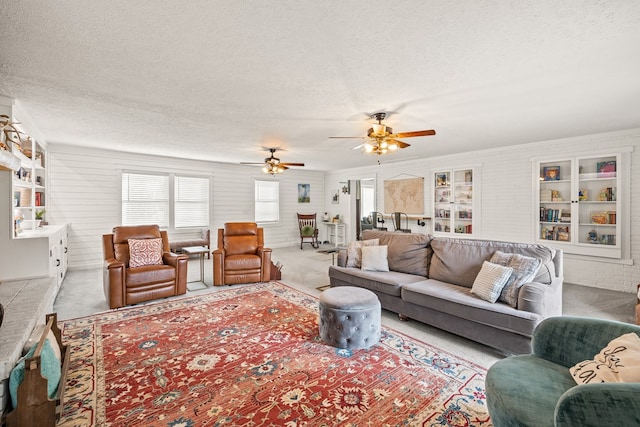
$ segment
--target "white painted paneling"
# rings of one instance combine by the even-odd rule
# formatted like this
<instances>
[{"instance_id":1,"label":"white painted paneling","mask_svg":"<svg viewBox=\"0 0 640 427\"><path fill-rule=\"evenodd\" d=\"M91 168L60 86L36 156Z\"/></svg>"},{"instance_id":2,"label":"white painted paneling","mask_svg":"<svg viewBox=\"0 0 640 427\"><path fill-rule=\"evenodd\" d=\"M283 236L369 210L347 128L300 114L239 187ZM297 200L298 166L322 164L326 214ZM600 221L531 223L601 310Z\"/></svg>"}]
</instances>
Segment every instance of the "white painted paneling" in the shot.
<instances>
[{"instance_id":1,"label":"white painted paneling","mask_svg":"<svg viewBox=\"0 0 640 427\"><path fill-rule=\"evenodd\" d=\"M100 267L103 257L102 252L101 235L108 232L121 222L121 174L122 170L183 173L211 177L211 217L212 247L217 246L217 228L222 227L225 222L242 221L254 221L254 179L271 179L269 175L264 175L258 167L179 159L94 149L83 149L61 144L49 144L47 219L52 223L70 222L69 237L69 268ZM276 178L281 184L281 210L279 223L265 225L265 244L271 248L292 245L300 242L295 212L321 212L324 207L324 172L291 169ZM297 204L297 183L311 183L311 203ZM170 239L181 239L198 235L198 230L169 230Z\"/></svg>"},{"instance_id":2,"label":"white painted paneling","mask_svg":"<svg viewBox=\"0 0 640 427\"><path fill-rule=\"evenodd\" d=\"M381 158L382 164L364 168L358 168L329 172L325 178L325 186L328 191L338 186L338 182L377 175L377 208L381 211L384 205L384 180L405 177L425 176L425 216L431 216L433 184L431 174L435 169L477 166L481 181L480 188L473 188L480 203L480 222L476 231L478 238L498 240L534 242L531 210L533 201L532 164L530 158L540 156L573 156L596 151L616 151L616 148L633 147L631 155L630 200L631 223L630 232L626 237L630 239L631 250L624 261L596 258L588 258L565 255L565 281L582 285L628 292L635 292L635 285L640 282L640 268L637 264L640 254L640 197L636 183L640 182L640 128L634 130L615 132L527 144L509 148L485 150L453 155L401 162L385 162L393 157ZM413 220L409 225L413 232L429 233L432 229L429 221L425 227L420 227ZM327 209L343 211L343 205L331 205L330 194L325 196ZM372 156L372 164L377 160Z\"/></svg>"}]
</instances>

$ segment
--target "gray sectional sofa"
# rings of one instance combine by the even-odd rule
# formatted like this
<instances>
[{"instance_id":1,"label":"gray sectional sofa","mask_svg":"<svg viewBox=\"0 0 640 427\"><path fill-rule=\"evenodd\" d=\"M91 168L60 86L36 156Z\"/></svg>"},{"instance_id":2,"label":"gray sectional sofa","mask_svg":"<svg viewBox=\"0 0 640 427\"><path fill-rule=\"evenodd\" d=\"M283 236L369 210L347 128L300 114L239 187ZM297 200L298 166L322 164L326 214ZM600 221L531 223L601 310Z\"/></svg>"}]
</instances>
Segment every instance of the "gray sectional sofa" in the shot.
<instances>
[{"instance_id":1,"label":"gray sectional sofa","mask_svg":"<svg viewBox=\"0 0 640 427\"><path fill-rule=\"evenodd\" d=\"M379 239L379 244L387 246L389 271L369 271L347 266L347 250L339 251L336 265L329 268L330 286L355 286L369 289L377 295L383 308L495 348L506 354L530 353L533 330L546 317L562 315L562 295L563 273L562 251L535 244L452 238L441 238L426 235L364 230L362 240ZM519 288L516 307L504 302L491 303L470 292L472 286L485 261L489 261L496 251L539 259L539 267L533 279Z\"/></svg>"}]
</instances>

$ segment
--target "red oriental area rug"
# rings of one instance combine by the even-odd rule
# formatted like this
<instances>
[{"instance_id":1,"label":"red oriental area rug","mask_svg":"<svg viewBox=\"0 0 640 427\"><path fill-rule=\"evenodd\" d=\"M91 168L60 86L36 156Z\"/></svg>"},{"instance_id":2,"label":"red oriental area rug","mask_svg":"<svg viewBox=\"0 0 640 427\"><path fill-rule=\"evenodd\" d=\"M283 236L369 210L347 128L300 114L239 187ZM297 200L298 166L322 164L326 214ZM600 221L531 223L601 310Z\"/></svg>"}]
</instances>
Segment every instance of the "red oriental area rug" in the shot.
<instances>
[{"instance_id":1,"label":"red oriental area rug","mask_svg":"<svg viewBox=\"0 0 640 427\"><path fill-rule=\"evenodd\" d=\"M368 349L352 351L337 349L324 344L318 336L318 299L279 283L273 282L241 287L60 322L64 338L71 348L71 359L65 394L65 404L59 426L161 426L184 427L207 426L490 426L484 391L484 369L439 349L384 327L381 342Z\"/></svg>"}]
</instances>

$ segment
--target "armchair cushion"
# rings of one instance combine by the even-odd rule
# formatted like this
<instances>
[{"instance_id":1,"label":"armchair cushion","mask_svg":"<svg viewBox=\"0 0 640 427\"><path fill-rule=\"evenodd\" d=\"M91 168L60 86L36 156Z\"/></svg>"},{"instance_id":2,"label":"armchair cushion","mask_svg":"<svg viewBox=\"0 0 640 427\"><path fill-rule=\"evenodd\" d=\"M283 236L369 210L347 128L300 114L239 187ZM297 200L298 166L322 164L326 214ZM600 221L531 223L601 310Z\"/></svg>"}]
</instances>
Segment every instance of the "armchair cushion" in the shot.
<instances>
[{"instance_id":1,"label":"armchair cushion","mask_svg":"<svg viewBox=\"0 0 640 427\"><path fill-rule=\"evenodd\" d=\"M132 268L150 265L159 265L163 264L162 255L162 238L155 238L151 239L128 239L130 261L128 265Z\"/></svg>"}]
</instances>

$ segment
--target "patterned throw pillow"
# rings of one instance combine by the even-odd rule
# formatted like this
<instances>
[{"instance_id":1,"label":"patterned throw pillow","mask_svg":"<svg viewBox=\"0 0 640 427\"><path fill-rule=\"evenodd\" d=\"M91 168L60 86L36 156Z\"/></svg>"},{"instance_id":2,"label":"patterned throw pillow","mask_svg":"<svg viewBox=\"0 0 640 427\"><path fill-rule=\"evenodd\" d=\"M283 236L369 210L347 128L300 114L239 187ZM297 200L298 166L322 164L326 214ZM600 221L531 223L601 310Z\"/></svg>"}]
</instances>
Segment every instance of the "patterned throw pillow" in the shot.
<instances>
[{"instance_id":1,"label":"patterned throw pillow","mask_svg":"<svg viewBox=\"0 0 640 427\"><path fill-rule=\"evenodd\" d=\"M496 251L489 262L496 264L513 268L512 274L502 291L499 297L499 301L507 303L513 308L517 308L518 296L520 287L529 282L536 276L541 264L540 260L535 258L513 253L508 253Z\"/></svg>"},{"instance_id":2,"label":"patterned throw pillow","mask_svg":"<svg viewBox=\"0 0 640 427\"><path fill-rule=\"evenodd\" d=\"M473 283L471 290L471 292L483 299L492 303L496 302L502 290L512 273L512 268L503 266L486 261L484 261L481 269Z\"/></svg>"},{"instance_id":3,"label":"patterned throw pillow","mask_svg":"<svg viewBox=\"0 0 640 427\"><path fill-rule=\"evenodd\" d=\"M636 334L632 332L623 335L614 339L591 360L586 360L577 364L570 368L570 373L577 384L599 383L610 382L640 382L640 337Z\"/></svg>"},{"instance_id":4,"label":"patterned throw pillow","mask_svg":"<svg viewBox=\"0 0 640 427\"><path fill-rule=\"evenodd\" d=\"M379 246L379 238L366 240L350 242L347 249L347 262L346 267L357 268L361 268L361 264L362 254L361 248L364 246Z\"/></svg>"},{"instance_id":5,"label":"patterned throw pillow","mask_svg":"<svg viewBox=\"0 0 640 427\"><path fill-rule=\"evenodd\" d=\"M133 268L150 265L159 265L163 264L162 257L162 238L153 238L151 239L128 239L129 251L129 267Z\"/></svg>"}]
</instances>

